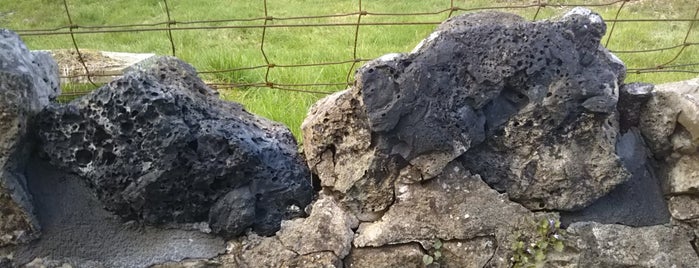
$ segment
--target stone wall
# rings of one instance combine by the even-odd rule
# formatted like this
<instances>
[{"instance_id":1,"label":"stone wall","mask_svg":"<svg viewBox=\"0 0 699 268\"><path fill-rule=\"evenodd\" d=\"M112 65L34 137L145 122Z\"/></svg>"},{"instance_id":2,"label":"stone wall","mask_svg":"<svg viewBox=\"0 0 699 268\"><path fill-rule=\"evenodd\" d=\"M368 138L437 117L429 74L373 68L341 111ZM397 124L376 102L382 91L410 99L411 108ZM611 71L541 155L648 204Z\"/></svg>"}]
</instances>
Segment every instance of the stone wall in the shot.
<instances>
[{"instance_id":1,"label":"stone wall","mask_svg":"<svg viewBox=\"0 0 699 268\"><path fill-rule=\"evenodd\" d=\"M356 72L356 84L316 102L303 124L303 160L289 131L280 124L249 114L238 104L223 101L198 78L192 66L168 56L145 63L85 97L66 104L49 103L57 93L56 84L40 84L47 72L35 66L0 69L0 75L20 78L0 81L2 94L13 103L41 103L6 117L25 127L2 139L7 163L0 191L0 255L0 266L77 267L530 267L695 267L699 261L699 79L660 85L625 82L625 65L599 43L607 28L600 15L577 7L554 21L530 22L511 14L492 12L467 14L447 20L410 53L386 55L367 63ZM32 54L25 50L0 52L0 60L12 62ZM4 41L22 47L17 37L7 33ZM319 188L311 189L312 175L319 179ZM16 74L28 69L38 72Z\"/></svg>"}]
</instances>

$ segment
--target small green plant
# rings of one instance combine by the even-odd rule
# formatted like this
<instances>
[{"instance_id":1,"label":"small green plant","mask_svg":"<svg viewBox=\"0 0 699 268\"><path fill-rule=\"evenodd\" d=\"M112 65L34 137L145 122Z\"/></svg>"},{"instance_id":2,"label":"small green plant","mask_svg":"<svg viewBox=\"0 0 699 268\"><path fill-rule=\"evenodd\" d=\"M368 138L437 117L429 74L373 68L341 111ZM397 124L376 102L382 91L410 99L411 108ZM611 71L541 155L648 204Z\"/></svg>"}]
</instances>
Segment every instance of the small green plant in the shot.
<instances>
[{"instance_id":1,"label":"small green plant","mask_svg":"<svg viewBox=\"0 0 699 268\"><path fill-rule=\"evenodd\" d=\"M552 249L560 253L564 247L563 239L564 231L560 229L560 222L556 219L543 219L536 224L536 232L534 237L526 237L519 233L518 238L514 243L513 248L514 254L512 258L513 262L513 268L537 268L543 266L546 260L547 254Z\"/></svg>"},{"instance_id":2,"label":"small green plant","mask_svg":"<svg viewBox=\"0 0 699 268\"><path fill-rule=\"evenodd\" d=\"M427 266L434 266L439 267L439 263L438 262L442 256L441 250L443 245L442 241L440 239L436 239L432 244L432 248L428 250L428 254L423 255L423 263Z\"/></svg>"}]
</instances>

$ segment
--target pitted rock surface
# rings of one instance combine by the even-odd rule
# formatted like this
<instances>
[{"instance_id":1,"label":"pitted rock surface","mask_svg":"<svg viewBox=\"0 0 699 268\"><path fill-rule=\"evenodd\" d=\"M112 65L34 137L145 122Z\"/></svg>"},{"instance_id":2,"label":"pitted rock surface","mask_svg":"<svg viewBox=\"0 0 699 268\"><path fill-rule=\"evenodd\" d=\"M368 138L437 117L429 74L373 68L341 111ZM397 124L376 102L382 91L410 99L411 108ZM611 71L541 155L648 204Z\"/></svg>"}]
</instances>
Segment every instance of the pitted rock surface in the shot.
<instances>
[{"instance_id":1,"label":"pitted rock surface","mask_svg":"<svg viewBox=\"0 0 699 268\"><path fill-rule=\"evenodd\" d=\"M279 124L250 114L238 104L223 101L199 79L191 66L174 58L162 57L141 66L84 97L67 104L49 107L41 114L40 135L43 151L51 158L51 163L84 177L107 209L128 220L137 220L151 224L208 222L213 231L228 237L237 235L251 227L259 234L270 235L277 231L281 220L302 215L301 209L311 202L312 194L309 171L298 155L295 140L287 129Z\"/></svg>"},{"instance_id":2,"label":"pitted rock surface","mask_svg":"<svg viewBox=\"0 0 699 268\"><path fill-rule=\"evenodd\" d=\"M46 52L30 52L16 33L0 28L0 247L26 242L38 236L40 231L32 203L32 198L28 191L24 170L33 142L28 138L30 118L35 115L59 94L59 89L57 65Z\"/></svg>"},{"instance_id":3,"label":"pitted rock surface","mask_svg":"<svg viewBox=\"0 0 699 268\"><path fill-rule=\"evenodd\" d=\"M303 126L306 157L312 170L318 174L323 184L342 195L346 204L372 220L371 213L384 211L393 201L393 186L396 181L421 181L435 177L450 162L458 158L467 168L481 175L488 184L530 209L577 209L589 204L630 177L615 151L618 128L617 102L626 67L598 43L607 28L598 15L582 9L576 9L557 21L528 22L518 16L495 12L487 12L458 16L445 22L410 54L390 54L368 63L357 71L355 86L318 102L311 110Z\"/></svg>"}]
</instances>

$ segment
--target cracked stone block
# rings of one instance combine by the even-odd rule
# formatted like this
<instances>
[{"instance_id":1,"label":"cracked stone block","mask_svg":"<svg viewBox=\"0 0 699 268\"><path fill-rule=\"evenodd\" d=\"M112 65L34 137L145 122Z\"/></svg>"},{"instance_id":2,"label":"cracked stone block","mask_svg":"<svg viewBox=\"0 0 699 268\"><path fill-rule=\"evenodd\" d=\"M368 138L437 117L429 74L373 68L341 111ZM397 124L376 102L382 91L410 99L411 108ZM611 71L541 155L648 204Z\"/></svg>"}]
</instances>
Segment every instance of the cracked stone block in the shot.
<instances>
[{"instance_id":1,"label":"cracked stone block","mask_svg":"<svg viewBox=\"0 0 699 268\"><path fill-rule=\"evenodd\" d=\"M417 268L424 267L423 261L422 261L424 253L419 244L415 243L408 244L390 245L379 247L366 247L354 248L349 256L344 261L345 267L352 268L394 267L412 267Z\"/></svg>"},{"instance_id":2,"label":"cracked stone block","mask_svg":"<svg viewBox=\"0 0 699 268\"><path fill-rule=\"evenodd\" d=\"M516 239L515 234L526 236L537 230L534 225L543 217L557 217L553 215L536 215L519 204L508 200L506 196L492 189L477 175L470 175L466 169L456 162L452 162L442 173L430 181L420 184L400 184L396 186L396 203L377 221L360 223L353 242L355 247L381 247L386 245L401 244L416 242L423 243L433 241L437 239L448 242L453 240L464 241L486 237L492 237L490 246L485 246L488 242L484 242L484 249L488 252L489 248L495 251L493 254L478 252L478 259L486 259L489 265L504 266L510 265L511 247Z\"/></svg>"},{"instance_id":3,"label":"cracked stone block","mask_svg":"<svg viewBox=\"0 0 699 268\"><path fill-rule=\"evenodd\" d=\"M359 224L356 218L337 204L333 197L321 194L320 198L314 203L310 214L308 218L290 220L282 222L282 228L276 235L282 243L296 253L303 255L319 252L328 251L332 252L341 259L348 255L350 251L352 241L354 238L354 230Z\"/></svg>"},{"instance_id":4,"label":"cracked stone block","mask_svg":"<svg viewBox=\"0 0 699 268\"><path fill-rule=\"evenodd\" d=\"M230 264L234 259L239 267L342 267L341 260L349 254L354 236L353 229L357 228L358 220L338 204L334 197L321 193L320 197L311 207L310 215L306 218L296 219L282 222L281 228L274 237L260 237L250 234L232 242L230 253L223 257L224 261Z\"/></svg>"},{"instance_id":5,"label":"cracked stone block","mask_svg":"<svg viewBox=\"0 0 699 268\"><path fill-rule=\"evenodd\" d=\"M620 225L589 222L573 223L567 230L568 234L566 241L569 262L559 261L558 266L577 267L695 267L699 262L699 257L692 247L691 242L693 238L693 233L679 227L670 227L661 225L645 227L631 227Z\"/></svg>"}]
</instances>

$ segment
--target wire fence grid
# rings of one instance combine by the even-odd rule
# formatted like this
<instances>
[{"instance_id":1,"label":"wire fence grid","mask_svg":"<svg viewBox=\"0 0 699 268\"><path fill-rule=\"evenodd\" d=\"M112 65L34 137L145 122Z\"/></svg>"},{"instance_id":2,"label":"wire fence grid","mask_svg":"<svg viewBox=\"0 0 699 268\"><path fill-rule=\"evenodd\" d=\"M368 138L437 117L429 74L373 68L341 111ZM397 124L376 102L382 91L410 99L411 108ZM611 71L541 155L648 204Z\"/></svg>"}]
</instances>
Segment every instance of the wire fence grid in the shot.
<instances>
[{"instance_id":1,"label":"wire fence grid","mask_svg":"<svg viewBox=\"0 0 699 268\"><path fill-rule=\"evenodd\" d=\"M264 80L252 83L230 83L213 81L207 84L217 89L259 87L315 94L330 94L328 90L315 90L319 87L345 87L353 84L353 73L361 63L372 60L360 57L357 50L362 28L398 25L438 25L443 21L429 21L420 19L427 15L443 15L445 19L461 13L488 10L508 11L517 10L533 10L534 14L530 19L534 21L538 20L545 9L573 7L612 7L616 9L614 18L604 18L608 25L608 37L603 43L606 47L615 37L614 33L616 26L628 23L653 23L686 22L688 26L683 38L672 45L647 49L623 50L607 49L616 54L639 54L663 51L676 51L670 60L659 62L651 66L628 66L627 72L631 74L670 72L699 74L699 62L677 63L678 59L682 58L690 47L699 46L699 40L693 43L689 36L696 30L695 24L699 25L699 1L692 17L678 18L624 18L619 16L630 3L644 0L619 0L594 2L564 3L542 0L526 2L508 3L494 2L492 6L472 8L461 7L453 0L445 0L444 7L429 11L401 13L374 12L364 7L362 0L356 0L356 10L331 14L304 16L275 16L268 10L268 0L259 1L265 13L258 17L247 17L222 19L179 21L174 19L174 10L167 0L161 0L164 7L166 21L147 23L112 25L82 25L73 20L68 0L62 0L64 10L60 11L66 16L68 24L59 27L42 29L14 29L21 37L31 37L50 38L61 35L68 35L72 41L73 48L82 67L83 73L61 76L66 79L85 77L95 88L99 85L92 80L99 76L113 76L109 74L98 74L88 68L76 36L122 33L165 32L171 56L177 56L180 49L172 37L180 31L207 31L225 29L261 29L258 46L263 61L253 66L240 66L235 68L200 70L199 74L218 74L263 69L265 73ZM268 55L267 38L268 29L279 28L314 28L316 27L352 27L354 31L351 41L352 53L346 60L315 62L310 59L305 63L286 64L272 61ZM275 81L270 78L270 73L279 68L297 68L313 66L328 66L331 65L347 65L346 76L333 81L320 81L313 83L288 83L284 81ZM393 22L380 22L364 21L369 16L402 17L406 20ZM339 22L307 23L309 19L348 18L357 17L355 22ZM85 91L63 93L65 95L83 95Z\"/></svg>"}]
</instances>

